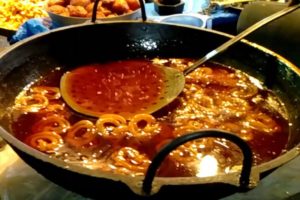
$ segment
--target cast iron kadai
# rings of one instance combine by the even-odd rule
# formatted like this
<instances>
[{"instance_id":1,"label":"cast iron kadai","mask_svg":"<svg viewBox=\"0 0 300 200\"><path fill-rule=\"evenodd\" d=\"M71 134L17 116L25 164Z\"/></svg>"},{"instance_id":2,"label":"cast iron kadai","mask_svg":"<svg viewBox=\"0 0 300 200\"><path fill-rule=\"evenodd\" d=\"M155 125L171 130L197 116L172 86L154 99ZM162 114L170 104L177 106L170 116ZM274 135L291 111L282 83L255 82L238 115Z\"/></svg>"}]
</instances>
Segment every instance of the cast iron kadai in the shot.
<instances>
[{"instance_id":1,"label":"cast iron kadai","mask_svg":"<svg viewBox=\"0 0 300 200\"><path fill-rule=\"evenodd\" d=\"M0 125L0 135L10 144L23 160L48 179L64 187L80 194L98 199L106 195L114 198L121 195L125 199L137 199L150 192L154 194L153 198L186 197L187 191L191 195L208 195L212 198L219 198L239 191L239 174L235 173L213 177L199 178L195 177L169 178L156 177L153 181L145 181L143 188L144 177L132 177L107 173L65 163L61 160L55 159L26 145L14 137L10 130L9 123L5 117L6 109L13 105L15 98L24 87L41 76L45 75L58 66L65 70L86 63L132 58L175 57L200 57L204 55L226 41L233 36L215 31L163 23L132 21L134 22L119 21L121 22L104 22L100 24L85 24L66 27L37 35L15 44L0 54ZM243 71L259 80L270 89L284 102L287 110L290 124L290 134L286 152L277 158L265 163L251 168L249 188L254 187L265 174L289 161L299 155L300 131L299 115L300 111L299 97L300 75L299 69L281 56L263 47L244 40L233 45L226 51L211 60ZM111 48L98 48L103 46Z\"/></svg>"}]
</instances>

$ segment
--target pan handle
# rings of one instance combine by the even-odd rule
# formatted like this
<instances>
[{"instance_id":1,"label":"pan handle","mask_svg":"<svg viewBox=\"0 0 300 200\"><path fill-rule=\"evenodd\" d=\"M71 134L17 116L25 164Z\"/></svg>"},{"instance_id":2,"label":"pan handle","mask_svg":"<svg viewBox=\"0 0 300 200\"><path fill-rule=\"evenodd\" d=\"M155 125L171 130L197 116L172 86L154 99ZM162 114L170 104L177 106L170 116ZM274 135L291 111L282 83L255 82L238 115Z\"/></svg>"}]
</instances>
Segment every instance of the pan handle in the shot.
<instances>
[{"instance_id":1,"label":"pan handle","mask_svg":"<svg viewBox=\"0 0 300 200\"><path fill-rule=\"evenodd\" d=\"M228 140L236 144L242 151L244 157L243 164L239 181L239 187L242 191L248 188L252 164L252 152L249 146L244 140L237 136L231 133L214 129L210 129L206 130L202 130L190 133L177 138L172 141L163 147L156 155L153 159L152 162L148 168L143 183L142 189L145 195L150 195L152 188L152 183L156 174L157 170L167 155L172 151L181 145L189 141L197 139L206 137L223 138Z\"/></svg>"},{"instance_id":2,"label":"pan handle","mask_svg":"<svg viewBox=\"0 0 300 200\"><path fill-rule=\"evenodd\" d=\"M142 18L143 22L146 22L147 21L147 17L146 13L145 4L144 0L139 0L141 9Z\"/></svg>"},{"instance_id":3,"label":"pan handle","mask_svg":"<svg viewBox=\"0 0 300 200\"><path fill-rule=\"evenodd\" d=\"M92 15L91 22L94 23L96 22L97 15L97 11L98 5L100 0L95 0L94 3L93 10L92 11Z\"/></svg>"},{"instance_id":4,"label":"pan handle","mask_svg":"<svg viewBox=\"0 0 300 200\"><path fill-rule=\"evenodd\" d=\"M96 22L97 16L97 11L98 5L100 0L95 0L93 8L91 22L94 23ZM145 5L144 0L139 0L140 4L141 11L142 17L143 22L146 22L147 20Z\"/></svg>"}]
</instances>

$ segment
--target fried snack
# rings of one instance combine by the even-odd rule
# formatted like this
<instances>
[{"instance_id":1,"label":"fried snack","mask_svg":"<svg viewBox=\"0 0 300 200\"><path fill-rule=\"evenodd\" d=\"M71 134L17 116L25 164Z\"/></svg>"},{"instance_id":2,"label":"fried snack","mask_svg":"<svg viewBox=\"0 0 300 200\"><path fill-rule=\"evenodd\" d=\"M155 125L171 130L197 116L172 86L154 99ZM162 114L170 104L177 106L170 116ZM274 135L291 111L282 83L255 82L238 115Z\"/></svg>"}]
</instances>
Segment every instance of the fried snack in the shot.
<instances>
[{"instance_id":1,"label":"fried snack","mask_svg":"<svg viewBox=\"0 0 300 200\"><path fill-rule=\"evenodd\" d=\"M65 109L65 105L63 104L64 105L58 104L49 104L45 110L46 112L50 112L57 113L63 111Z\"/></svg>"},{"instance_id":2,"label":"fried snack","mask_svg":"<svg viewBox=\"0 0 300 200\"><path fill-rule=\"evenodd\" d=\"M12 109L8 108L12 131L17 138L37 149L64 161L86 167L124 175L137 176L144 175L151 159L165 146L176 138L198 130L213 129L228 131L247 141L253 151L253 164L258 165L277 157L284 151L289 135L289 122L284 106L276 96L268 90L259 87L256 82L252 82L249 76L231 68L213 63L206 63L205 66L190 74L186 79L186 83L183 91L174 102L159 112L152 115L145 113L135 115L127 119L120 115L118 109L112 111L105 105L102 114L96 115L97 119L87 117L71 110L61 96L58 88L48 86L59 85L62 73L56 73L38 80L34 85L30 84L19 94ZM212 176L219 173L229 173L241 165L243 157L238 147L225 139L217 138L205 138L183 144L169 154L158 171L156 176L165 177ZM155 60L156 64L175 68L182 71L188 66L192 59L165 59ZM93 105L85 100L86 96L77 99L86 105ZM133 64L141 61L131 60ZM37 111L28 113L32 109Z\"/></svg>"},{"instance_id":3,"label":"fried snack","mask_svg":"<svg viewBox=\"0 0 300 200\"><path fill-rule=\"evenodd\" d=\"M126 0L115 0L115 1L112 6L112 11L118 14L121 14L128 13L130 10L129 6Z\"/></svg>"},{"instance_id":4,"label":"fried snack","mask_svg":"<svg viewBox=\"0 0 300 200\"><path fill-rule=\"evenodd\" d=\"M159 126L157 122L156 124L156 120L152 115L146 114L136 114L130 121L128 127L133 136L134 137L141 141L147 140L158 133L157 131L159 131ZM140 126L141 123L145 123L141 125Z\"/></svg>"},{"instance_id":5,"label":"fried snack","mask_svg":"<svg viewBox=\"0 0 300 200\"><path fill-rule=\"evenodd\" d=\"M75 6L80 6L85 7L91 3L91 1L89 0L71 0L70 3L70 5Z\"/></svg>"},{"instance_id":6,"label":"fried snack","mask_svg":"<svg viewBox=\"0 0 300 200\"><path fill-rule=\"evenodd\" d=\"M97 130L102 137L108 139L116 139L121 138L128 129L127 127L125 118L119 115L113 114L106 114L101 116L99 116L101 117L97 120L96 125Z\"/></svg>"},{"instance_id":7,"label":"fried snack","mask_svg":"<svg viewBox=\"0 0 300 200\"><path fill-rule=\"evenodd\" d=\"M63 144L63 140L62 140L61 136L53 132L48 131L44 131L32 135L29 137L27 139L26 143L30 145L30 146L43 152L52 152L62 144Z\"/></svg>"},{"instance_id":8,"label":"fried snack","mask_svg":"<svg viewBox=\"0 0 300 200\"><path fill-rule=\"evenodd\" d=\"M100 10L105 16L115 15L115 16L118 14L112 13L112 11L107 8L103 7L101 7Z\"/></svg>"},{"instance_id":9,"label":"fried snack","mask_svg":"<svg viewBox=\"0 0 300 200\"><path fill-rule=\"evenodd\" d=\"M126 0L128 5L131 10L135 10L139 8L140 6L139 1L137 0Z\"/></svg>"},{"instance_id":10,"label":"fried snack","mask_svg":"<svg viewBox=\"0 0 300 200\"><path fill-rule=\"evenodd\" d=\"M58 87L41 86L36 86L38 87L33 87L31 90L32 93L36 93L44 95L49 100L59 99L61 96L60 92Z\"/></svg>"},{"instance_id":11,"label":"fried snack","mask_svg":"<svg viewBox=\"0 0 300 200\"><path fill-rule=\"evenodd\" d=\"M102 3L104 7L110 8L113 4L115 1L116 0L102 0Z\"/></svg>"},{"instance_id":12,"label":"fried snack","mask_svg":"<svg viewBox=\"0 0 300 200\"><path fill-rule=\"evenodd\" d=\"M85 6L86 11L88 12L92 12L93 11L94 3L94 2L90 3L89 4ZM100 1L97 8L99 10L102 6L102 1Z\"/></svg>"},{"instance_id":13,"label":"fried snack","mask_svg":"<svg viewBox=\"0 0 300 200\"><path fill-rule=\"evenodd\" d=\"M94 5L94 0L49 0L48 5L48 11L52 12L59 15L75 17L85 17L90 18L92 15L92 13ZM137 0L101 0L98 5L97 10L97 18L112 17L114 17L132 12L140 7L139 1ZM64 8L63 10L61 6L67 8L68 12L66 12Z\"/></svg>"},{"instance_id":14,"label":"fried snack","mask_svg":"<svg viewBox=\"0 0 300 200\"><path fill-rule=\"evenodd\" d=\"M66 119L61 116L57 115L54 115L49 117L43 118L35 124L34 124L32 128L33 132L49 131L54 132L57 134L61 134L66 132L70 127L70 123Z\"/></svg>"},{"instance_id":15,"label":"fried snack","mask_svg":"<svg viewBox=\"0 0 300 200\"><path fill-rule=\"evenodd\" d=\"M102 2L103 1L99 2L97 9L97 18L100 18L105 17L112 14L112 11L105 7L102 7ZM87 17L91 17L92 15L94 4L95 3L92 3L88 4L85 8L87 11L88 12Z\"/></svg>"},{"instance_id":16,"label":"fried snack","mask_svg":"<svg viewBox=\"0 0 300 200\"><path fill-rule=\"evenodd\" d=\"M64 6L66 5L66 4L65 0L49 0L48 3L49 8L51 6L57 5Z\"/></svg>"},{"instance_id":17,"label":"fried snack","mask_svg":"<svg viewBox=\"0 0 300 200\"><path fill-rule=\"evenodd\" d=\"M120 149L112 154L110 159L112 160L114 165L118 167L123 167L126 169L136 173L136 172L140 172L144 173L147 169L149 165L151 162L147 156L146 154L141 153L135 149L134 149L130 147L124 147Z\"/></svg>"},{"instance_id":18,"label":"fried snack","mask_svg":"<svg viewBox=\"0 0 300 200\"><path fill-rule=\"evenodd\" d=\"M97 11L96 16L97 20L98 18L102 18L106 17L104 13L100 12ZM93 16L91 15L94 13L90 12L87 14L88 19L89 18Z\"/></svg>"},{"instance_id":19,"label":"fried snack","mask_svg":"<svg viewBox=\"0 0 300 200\"><path fill-rule=\"evenodd\" d=\"M170 158L175 161L179 162L183 164L190 162L191 162L197 159L198 151L197 146L195 142L191 142L184 144L180 146L176 149L172 151L169 155Z\"/></svg>"},{"instance_id":20,"label":"fried snack","mask_svg":"<svg viewBox=\"0 0 300 200\"><path fill-rule=\"evenodd\" d=\"M29 19L34 18L40 18L48 16L46 12L44 10L44 1L46 0L1 0L0 3L0 27L3 28L11 30L17 30L23 23Z\"/></svg>"},{"instance_id":21,"label":"fried snack","mask_svg":"<svg viewBox=\"0 0 300 200\"><path fill-rule=\"evenodd\" d=\"M82 120L72 125L72 126L68 131L65 138L65 141L71 145L77 148L81 148L86 145L90 144L96 137L94 124L91 121L87 120Z\"/></svg>"},{"instance_id":22,"label":"fried snack","mask_svg":"<svg viewBox=\"0 0 300 200\"><path fill-rule=\"evenodd\" d=\"M80 6L76 6L68 5L67 8L69 10L70 16L79 17L85 17L87 16L87 12L84 7Z\"/></svg>"},{"instance_id":23,"label":"fried snack","mask_svg":"<svg viewBox=\"0 0 300 200\"><path fill-rule=\"evenodd\" d=\"M50 7L48 7L48 11L59 15L66 16L66 17L70 16L69 10L66 8L60 5L54 5Z\"/></svg>"},{"instance_id":24,"label":"fried snack","mask_svg":"<svg viewBox=\"0 0 300 200\"><path fill-rule=\"evenodd\" d=\"M251 128L252 129L265 132L267 134L272 134L276 132L278 132L279 127L277 123L268 115L262 112L257 112L259 113L250 113L246 118L247 121L246 126Z\"/></svg>"},{"instance_id":25,"label":"fried snack","mask_svg":"<svg viewBox=\"0 0 300 200\"><path fill-rule=\"evenodd\" d=\"M41 109L45 108L49 103L48 99L43 95L39 94L34 94L29 96L23 95L18 96L15 101L16 107L25 112L37 112Z\"/></svg>"}]
</instances>

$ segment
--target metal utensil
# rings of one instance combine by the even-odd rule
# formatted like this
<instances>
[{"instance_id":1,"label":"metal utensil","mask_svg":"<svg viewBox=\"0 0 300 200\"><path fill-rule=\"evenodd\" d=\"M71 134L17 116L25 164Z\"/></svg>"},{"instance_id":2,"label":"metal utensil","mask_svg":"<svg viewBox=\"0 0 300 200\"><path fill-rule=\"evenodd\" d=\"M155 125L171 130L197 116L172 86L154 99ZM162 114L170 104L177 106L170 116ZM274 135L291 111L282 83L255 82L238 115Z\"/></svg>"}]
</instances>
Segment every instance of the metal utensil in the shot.
<instances>
[{"instance_id":1,"label":"metal utensil","mask_svg":"<svg viewBox=\"0 0 300 200\"><path fill-rule=\"evenodd\" d=\"M198 68L202 66L201 65L222 52L251 33L263 26L289 13L294 11L300 7L300 4L298 4L297 0L292 0L288 6L282 10L279 11L259 21L232 38L215 49L206 54L206 55L198 60L192 65L184 70L183 73L179 74L173 70L167 70L163 69L168 67L162 67L162 68L165 72L167 75L167 77L176 77L177 81L168 81L171 82L176 82L176 84L169 88L170 90L177 91L181 91L184 87L185 82L185 78L184 77L192 72ZM176 95L172 96L168 96L164 101L165 102L159 102L156 104L161 106L161 108L163 107L172 101L178 96ZM172 93L175 94L180 94L180 92L176 92L178 93ZM176 76L174 75L169 74L172 73L176 74Z\"/></svg>"},{"instance_id":2,"label":"metal utensil","mask_svg":"<svg viewBox=\"0 0 300 200\"><path fill-rule=\"evenodd\" d=\"M156 99L157 100L145 109L141 110L138 109L134 112L127 113L129 112L120 113L126 118L130 118L137 114L142 113L152 113L164 107L174 100L182 91L184 87L185 83L185 76L192 72L198 68L204 63L222 52L254 31L263 26L269 23L274 20L279 18L299 8L298 0L292 0L288 7L256 23L245 30L239 34L233 37L229 40L220 46L206 54L205 56L198 60L192 65L186 69L182 72L180 72L175 69L168 67L161 66L157 66L161 69L165 76L164 87L165 85L164 93ZM97 117L100 113L96 113L92 110L87 110L82 108L75 103L74 102L69 94L65 92L66 74L61 80L61 86L62 96L66 99L69 106L78 112L87 115ZM143 19L146 18L145 15L144 6L141 7ZM95 5L99 2L96 0ZM142 0L139 1L142 3Z\"/></svg>"},{"instance_id":3,"label":"metal utensil","mask_svg":"<svg viewBox=\"0 0 300 200\"><path fill-rule=\"evenodd\" d=\"M206 54L205 56L198 60L191 66L184 70L183 75L187 75L192 72L196 69L202 64L209 60L220 53L226 50L226 49L242 39L251 33L263 26L273 21L274 20L279 18L289 13L294 11L300 7L300 4L296 4L298 2L293 0L289 5L289 6L265 18L260 21L259 21L243 31L229 40L215 49Z\"/></svg>"}]
</instances>

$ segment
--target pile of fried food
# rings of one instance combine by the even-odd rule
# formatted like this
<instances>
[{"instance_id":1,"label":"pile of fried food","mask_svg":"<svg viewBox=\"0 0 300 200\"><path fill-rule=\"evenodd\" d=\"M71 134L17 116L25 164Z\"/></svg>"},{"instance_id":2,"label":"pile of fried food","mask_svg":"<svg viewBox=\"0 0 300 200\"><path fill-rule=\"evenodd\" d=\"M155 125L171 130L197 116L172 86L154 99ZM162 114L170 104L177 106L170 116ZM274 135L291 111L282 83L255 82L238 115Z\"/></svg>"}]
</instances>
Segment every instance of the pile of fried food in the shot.
<instances>
[{"instance_id":1,"label":"pile of fried food","mask_svg":"<svg viewBox=\"0 0 300 200\"><path fill-rule=\"evenodd\" d=\"M17 30L21 24L22 24L29 19L34 18L39 18L48 16L44 9L45 0L0 0L0 27L6 29L13 30Z\"/></svg>"},{"instance_id":2,"label":"pile of fried food","mask_svg":"<svg viewBox=\"0 0 300 200\"><path fill-rule=\"evenodd\" d=\"M48 11L56 14L68 17L92 17L92 12L94 5L94 0L48 0ZM97 10L97 18L114 17L132 12L140 7L139 0L101 0L98 5Z\"/></svg>"}]
</instances>

